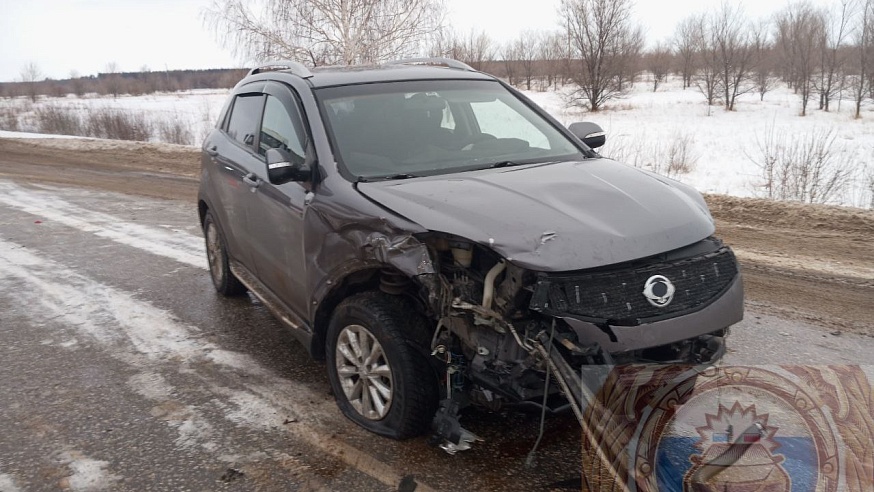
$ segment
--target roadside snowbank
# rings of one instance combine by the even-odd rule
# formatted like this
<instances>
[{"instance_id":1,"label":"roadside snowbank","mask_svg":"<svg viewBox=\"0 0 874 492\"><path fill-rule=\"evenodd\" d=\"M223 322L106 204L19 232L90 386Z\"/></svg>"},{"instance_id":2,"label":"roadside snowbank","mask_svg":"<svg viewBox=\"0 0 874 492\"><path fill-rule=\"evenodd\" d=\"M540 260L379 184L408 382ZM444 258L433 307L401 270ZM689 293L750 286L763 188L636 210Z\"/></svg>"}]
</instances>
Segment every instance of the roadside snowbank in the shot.
<instances>
[{"instance_id":1,"label":"roadside snowbank","mask_svg":"<svg viewBox=\"0 0 874 492\"><path fill-rule=\"evenodd\" d=\"M159 142L146 142L102 139L85 137L18 132L0 131L0 138L6 138L20 140L33 140L35 144L45 147L59 149L82 150L133 150L150 149L162 152L196 151L200 146L181 145Z\"/></svg>"}]
</instances>

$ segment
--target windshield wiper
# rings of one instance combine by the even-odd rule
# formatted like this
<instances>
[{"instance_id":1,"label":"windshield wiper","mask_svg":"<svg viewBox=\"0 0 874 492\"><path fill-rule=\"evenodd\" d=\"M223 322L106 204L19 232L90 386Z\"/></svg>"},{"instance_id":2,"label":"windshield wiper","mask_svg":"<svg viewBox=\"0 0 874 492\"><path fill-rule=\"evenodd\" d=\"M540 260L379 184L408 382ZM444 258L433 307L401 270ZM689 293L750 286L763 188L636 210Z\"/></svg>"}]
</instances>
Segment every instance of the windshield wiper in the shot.
<instances>
[{"instance_id":1,"label":"windshield wiper","mask_svg":"<svg viewBox=\"0 0 874 492\"><path fill-rule=\"evenodd\" d=\"M358 177L357 182L365 182L381 180L390 180L407 179L420 177L420 176L408 173L401 173L397 174L382 176L371 176L363 177L365 176Z\"/></svg>"},{"instance_id":2,"label":"windshield wiper","mask_svg":"<svg viewBox=\"0 0 874 492\"><path fill-rule=\"evenodd\" d=\"M522 164L514 161L506 160L505 161L501 161L494 163L489 166L491 168L501 168L511 166L519 165Z\"/></svg>"},{"instance_id":3,"label":"windshield wiper","mask_svg":"<svg viewBox=\"0 0 874 492\"><path fill-rule=\"evenodd\" d=\"M500 161L492 164L487 168L501 168L513 166L528 165L535 166L551 164L557 162L553 160L547 161L541 161L538 159L530 159L523 161L514 161L510 160Z\"/></svg>"}]
</instances>

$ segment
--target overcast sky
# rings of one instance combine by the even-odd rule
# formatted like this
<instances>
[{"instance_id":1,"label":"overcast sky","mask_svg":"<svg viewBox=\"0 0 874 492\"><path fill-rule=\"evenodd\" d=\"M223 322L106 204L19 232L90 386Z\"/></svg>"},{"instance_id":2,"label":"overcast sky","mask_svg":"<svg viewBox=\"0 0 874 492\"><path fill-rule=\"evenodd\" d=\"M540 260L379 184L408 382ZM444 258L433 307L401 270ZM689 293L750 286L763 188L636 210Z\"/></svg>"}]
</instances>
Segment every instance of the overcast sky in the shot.
<instances>
[{"instance_id":1,"label":"overcast sky","mask_svg":"<svg viewBox=\"0 0 874 492\"><path fill-rule=\"evenodd\" d=\"M44 75L54 78L67 78L73 69L83 76L103 71L108 63L115 62L121 71L136 71L145 66L153 70L195 68L219 68L240 66L241 62L219 44L201 21L200 11L211 4L211 0L0 0L0 82L17 79L23 66L31 61L36 63ZM446 0L449 11L449 23L458 30L483 29L499 42L507 41L525 29L551 29L557 27L559 0ZM637 0L634 15L647 31L650 42L670 36L677 22L689 14L718 6L722 0ZM786 5L788 0L749 0L742 2L747 13L752 17L766 16ZM831 5L838 0L814 0L816 4Z\"/></svg>"}]
</instances>

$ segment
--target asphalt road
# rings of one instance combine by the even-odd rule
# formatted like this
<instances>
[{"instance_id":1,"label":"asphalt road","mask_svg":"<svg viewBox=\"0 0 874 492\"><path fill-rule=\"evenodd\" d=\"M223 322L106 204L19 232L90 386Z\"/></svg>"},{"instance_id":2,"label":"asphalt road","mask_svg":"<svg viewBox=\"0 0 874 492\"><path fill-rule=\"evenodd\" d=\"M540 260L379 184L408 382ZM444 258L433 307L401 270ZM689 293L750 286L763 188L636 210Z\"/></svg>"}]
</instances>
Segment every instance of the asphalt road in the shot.
<instances>
[{"instance_id":1,"label":"asphalt road","mask_svg":"<svg viewBox=\"0 0 874 492\"><path fill-rule=\"evenodd\" d=\"M485 439L472 450L452 457L429 445L425 437L399 443L370 435L344 419L335 407L322 363L314 362L255 299L225 299L216 295L209 279L194 204L71 188L25 185L0 180L0 492L55 490L535 490L572 488L581 471L580 431L572 417L549 418L535 467L525 467L525 458L537 436L538 416L509 411L493 414L477 411L465 416L464 424ZM749 305L746 320L733 328L725 364L869 364L874 361L874 339L763 314Z\"/></svg>"}]
</instances>

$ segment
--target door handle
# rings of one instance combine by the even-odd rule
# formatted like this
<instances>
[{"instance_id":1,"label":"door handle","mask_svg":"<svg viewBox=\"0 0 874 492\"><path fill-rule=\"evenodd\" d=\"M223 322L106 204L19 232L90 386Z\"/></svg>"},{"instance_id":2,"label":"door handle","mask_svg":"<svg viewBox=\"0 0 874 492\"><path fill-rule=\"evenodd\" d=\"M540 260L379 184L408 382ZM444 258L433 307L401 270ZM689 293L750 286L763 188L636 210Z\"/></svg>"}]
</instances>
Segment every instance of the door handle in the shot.
<instances>
[{"instance_id":1,"label":"door handle","mask_svg":"<svg viewBox=\"0 0 874 492\"><path fill-rule=\"evenodd\" d=\"M213 157L218 155L217 145L214 145L214 146L207 148L206 151L208 155L213 156Z\"/></svg>"},{"instance_id":2,"label":"door handle","mask_svg":"<svg viewBox=\"0 0 874 492\"><path fill-rule=\"evenodd\" d=\"M253 173L246 174L248 175L243 176L242 180L253 189L253 191L259 187L262 181Z\"/></svg>"}]
</instances>

